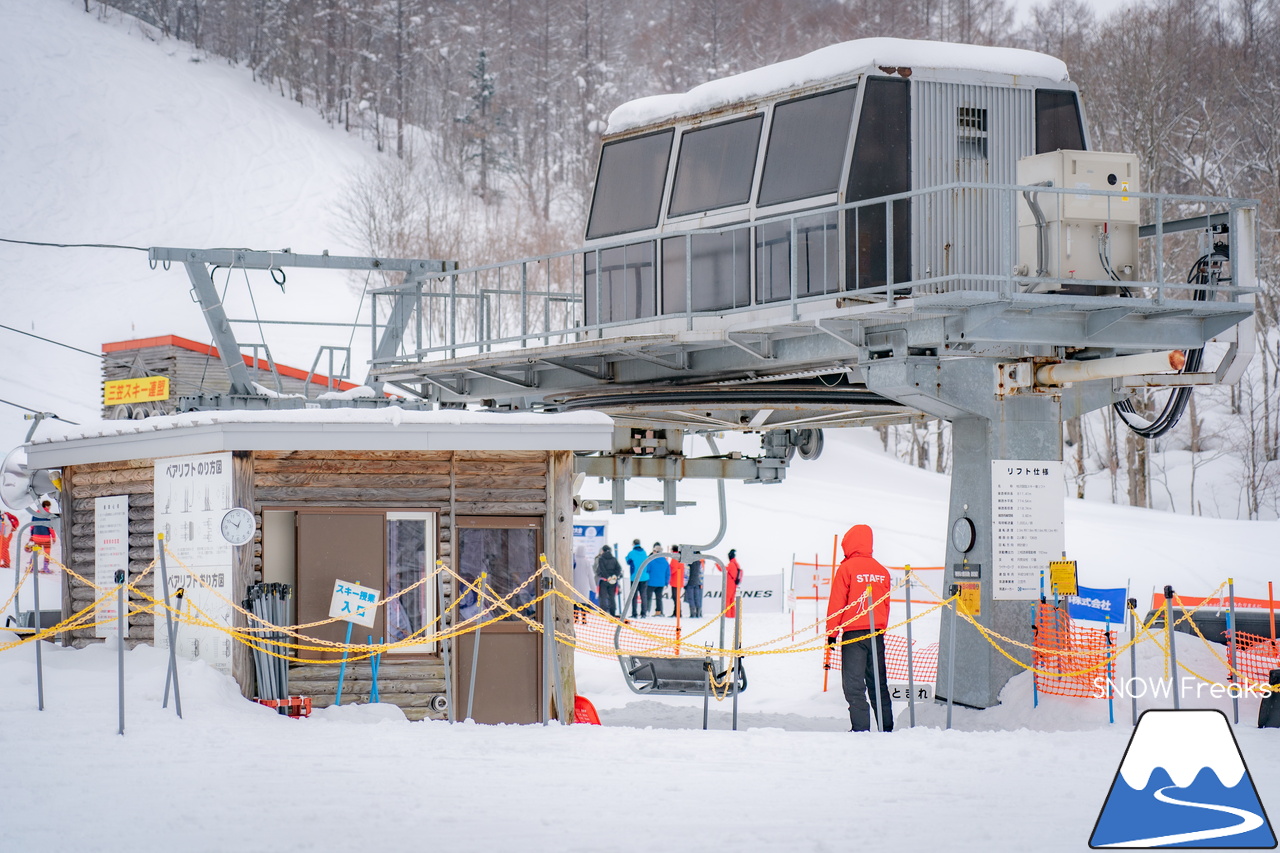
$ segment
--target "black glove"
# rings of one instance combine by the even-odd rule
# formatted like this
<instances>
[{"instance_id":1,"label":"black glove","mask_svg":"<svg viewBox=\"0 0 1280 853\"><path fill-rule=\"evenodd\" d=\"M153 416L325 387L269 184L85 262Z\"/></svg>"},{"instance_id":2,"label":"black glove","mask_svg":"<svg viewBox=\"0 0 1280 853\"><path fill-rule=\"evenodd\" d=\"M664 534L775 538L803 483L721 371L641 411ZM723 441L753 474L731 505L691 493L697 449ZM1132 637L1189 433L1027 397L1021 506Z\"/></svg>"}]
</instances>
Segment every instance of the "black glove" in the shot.
<instances>
[{"instance_id":1,"label":"black glove","mask_svg":"<svg viewBox=\"0 0 1280 853\"><path fill-rule=\"evenodd\" d=\"M826 645L831 648L837 644L837 636L828 636L826 639Z\"/></svg>"}]
</instances>

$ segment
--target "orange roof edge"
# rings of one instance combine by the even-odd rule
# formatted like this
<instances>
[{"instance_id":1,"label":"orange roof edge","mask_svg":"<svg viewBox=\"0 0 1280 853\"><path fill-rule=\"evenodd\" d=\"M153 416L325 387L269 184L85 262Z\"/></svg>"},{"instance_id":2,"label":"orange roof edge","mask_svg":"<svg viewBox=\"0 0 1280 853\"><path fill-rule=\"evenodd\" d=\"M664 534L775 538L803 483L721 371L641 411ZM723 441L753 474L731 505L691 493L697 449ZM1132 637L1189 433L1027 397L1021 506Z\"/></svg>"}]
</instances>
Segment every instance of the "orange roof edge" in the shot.
<instances>
[{"instance_id":1,"label":"orange roof edge","mask_svg":"<svg viewBox=\"0 0 1280 853\"><path fill-rule=\"evenodd\" d=\"M160 336L126 341L103 343L102 353L113 353L168 346L173 346L215 358L220 357L216 347L174 335ZM341 391L346 391L360 386L343 380L332 380L321 374L314 374L311 378L312 384ZM274 366L280 375L304 381L307 381L307 371L278 363ZM256 364L250 355L242 355L245 365L264 371L270 372L270 364L264 359L258 359Z\"/></svg>"}]
</instances>

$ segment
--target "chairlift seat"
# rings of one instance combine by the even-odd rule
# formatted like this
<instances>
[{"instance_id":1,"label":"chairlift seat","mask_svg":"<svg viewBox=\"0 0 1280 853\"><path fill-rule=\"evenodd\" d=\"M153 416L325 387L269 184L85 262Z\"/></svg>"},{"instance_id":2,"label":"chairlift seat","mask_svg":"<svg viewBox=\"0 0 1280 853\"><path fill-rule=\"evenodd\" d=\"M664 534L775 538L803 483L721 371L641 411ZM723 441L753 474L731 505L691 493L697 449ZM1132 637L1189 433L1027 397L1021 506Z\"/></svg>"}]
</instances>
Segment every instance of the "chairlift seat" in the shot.
<instances>
[{"instance_id":1,"label":"chairlift seat","mask_svg":"<svg viewBox=\"0 0 1280 853\"><path fill-rule=\"evenodd\" d=\"M708 688L708 668L704 658L667 658L640 656L624 656L624 668L629 686L634 692L644 695L702 695ZM746 687L745 672L739 660L739 675L730 686L730 692L742 692ZM716 681L722 681L726 673L716 673Z\"/></svg>"},{"instance_id":2,"label":"chairlift seat","mask_svg":"<svg viewBox=\"0 0 1280 853\"><path fill-rule=\"evenodd\" d=\"M61 610L39 610L38 628L36 616L38 611L30 610L28 611L18 611L17 617L10 615L5 617L5 629L24 638L35 634L42 630L58 625L62 620Z\"/></svg>"}]
</instances>

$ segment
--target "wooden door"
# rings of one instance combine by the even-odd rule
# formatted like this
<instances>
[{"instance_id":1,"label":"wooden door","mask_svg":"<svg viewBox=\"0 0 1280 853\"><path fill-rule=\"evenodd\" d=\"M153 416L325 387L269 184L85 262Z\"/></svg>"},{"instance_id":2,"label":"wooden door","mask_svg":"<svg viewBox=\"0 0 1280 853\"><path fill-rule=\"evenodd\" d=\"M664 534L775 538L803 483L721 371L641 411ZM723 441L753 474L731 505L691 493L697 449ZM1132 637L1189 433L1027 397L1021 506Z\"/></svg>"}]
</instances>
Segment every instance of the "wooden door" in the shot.
<instances>
[{"instance_id":1,"label":"wooden door","mask_svg":"<svg viewBox=\"0 0 1280 853\"><path fill-rule=\"evenodd\" d=\"M480 628L478 658L474 658L476 632L459 635L456 644L455 672L457 719L466 719L473 661L477 672L471 717L479 723L535 723L541 720L541 636L519 617L510 615ZM485 586L492 597L510 596L509 605L529 621L541 624L541 607L529 603L539 595L538 564L542 518L458 517L457 522L458 545L457 570L462 577L474 583L485 573ZM462 591L459 616L465 619L484 607L472 593ZM484 616L484 620L493 619L500 611Z\"/></svg>"},{"instance_id":2,"label":"wooden door","mask_svg":"<svg viewBox=\"0 0 1280 853\"><path fill-rule=\"evenodd\" d=\"M328 618L335 580L340 579L383 591L385 576L385 515L381 512L354 512L335 509L323 510L298 510L297 579L297 617L300 625ZM339 642L344 640L347 622L339 622L308 629L304 632L312 637ZM373 629L353 626L352 643L364 643L370 634L376 638L385 635L385 619L380 607ZM300 651L299 657L315 660L331 661L340 659L340 654Z\"/></svg>"}]
</instances>

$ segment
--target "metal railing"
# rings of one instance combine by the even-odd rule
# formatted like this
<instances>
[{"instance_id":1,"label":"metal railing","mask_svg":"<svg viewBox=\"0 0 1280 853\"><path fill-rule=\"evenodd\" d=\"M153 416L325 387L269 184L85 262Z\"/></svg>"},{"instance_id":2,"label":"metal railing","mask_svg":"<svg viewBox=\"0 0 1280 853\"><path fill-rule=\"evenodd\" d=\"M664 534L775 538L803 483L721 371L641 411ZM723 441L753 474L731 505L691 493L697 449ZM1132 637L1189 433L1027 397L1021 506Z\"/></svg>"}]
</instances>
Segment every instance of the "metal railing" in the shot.
<instances>
[{"instance_id":1,"label":"metal railing","mask_svg":"<svg viewBox=\"0 0 1280 853\"><path fill-rule=\"evenodd\" d=\"M1233 276L1228 284L1214 286L1212 298L1236 301L1256 290L1256 200L1078 188L959 182L875 199L809 209L718 228L643 233L606 243L503 263L451 270L411 283L373 290L374 300L411 300L413 313L398 355L374 360L374 370L421 361L659 331L692 330L702 318L727 318L763 309L796 321L808 304L838 297L891 307L903 299L978 291L1010 298L1016 294L1066 289L1075 295L1135 297L1161 303L1182 298L1197 286L1169 276L1171 254L1198 240L1184 267L1208 250L1206 231L1226 221L1231 233ZM1036 257L1027 258L1025 228L1036 228L1024 196L1036 193L1043 207L1056 208L1073 198L1101 197L1107 206L1138 201L1144 213L1136 268L1124 279L1037 276ZM982 222L960 222L956 198L968 193L968 209L988 212ZM1062 222L1049 222L1048 242L1072 239ZM945 238L948 231L966 234L967 244Z\"/></svg>"}]
</instances>

